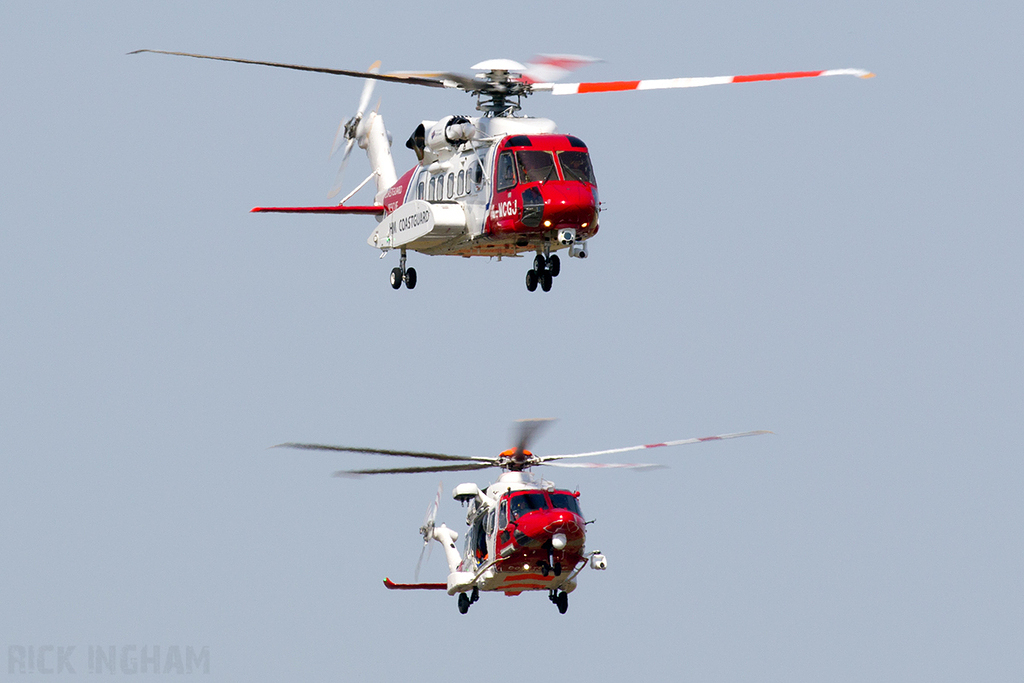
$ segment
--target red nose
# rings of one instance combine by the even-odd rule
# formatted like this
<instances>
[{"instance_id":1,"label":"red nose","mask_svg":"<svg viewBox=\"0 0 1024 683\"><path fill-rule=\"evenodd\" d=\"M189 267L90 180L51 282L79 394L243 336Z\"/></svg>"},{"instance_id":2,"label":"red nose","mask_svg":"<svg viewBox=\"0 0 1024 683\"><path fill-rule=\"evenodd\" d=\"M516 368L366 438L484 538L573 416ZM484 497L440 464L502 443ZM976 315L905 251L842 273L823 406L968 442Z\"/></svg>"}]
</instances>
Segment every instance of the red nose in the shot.
<instances>
[{"instance_id":1,"label":"red nose","mask_svg":"<svg viewBox=\"0 0 1024 683\"><path fill-rule=\"evenodd\" d=\"M522 517L519 523L519 530L532 538L560 533L565 534L566 538L570 541L584 537L584 526L580 517L567 510L561 509L549 509L531 513Z\"/></svg>"},{"instance_id":2,"label":"red nose","mask_svg":"<svg viewBox=\"0 0 1024 683\"><path fill-rule=\"evenodd\" d=\"M565 228L585 229L595 223L597 215L597 200L590 186L581 182L549 182L543 186L542 191L544 199L543 227L552 229Z\"/></svg>"}]
</instances>

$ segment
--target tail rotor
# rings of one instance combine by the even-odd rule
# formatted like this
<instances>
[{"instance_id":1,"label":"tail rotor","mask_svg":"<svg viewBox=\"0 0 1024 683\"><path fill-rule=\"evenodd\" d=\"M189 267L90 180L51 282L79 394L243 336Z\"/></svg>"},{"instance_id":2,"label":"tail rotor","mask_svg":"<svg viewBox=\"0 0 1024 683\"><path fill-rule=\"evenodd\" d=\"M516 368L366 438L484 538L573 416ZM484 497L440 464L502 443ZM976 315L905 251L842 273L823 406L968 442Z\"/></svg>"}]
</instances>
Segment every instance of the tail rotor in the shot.
<instances>
[{"instance_id":1,"label":"tail rotor","mask_svg":"<svg viewBox=\"0 0 1024 683\"><path fill-rule=\"evenodd\" d=\"M428 563L432 550L432 546L430 542L433 538L433 534L435 526L435 521L441 497L443 482L439 482L439 485L435 499L428 507L423 524L419 530L423 538L424 543L417 564L414 576L418 583L419 572L423 561L424 552L426 552Z\"/></svg>"},{"instance_id":2,"label":"tail rotor","mask_svg":"<svg viewBox=\"0 0 1024 683\"><path fill-rule=\"evenodd\" d=\"M330 158L334 157L344 142L345 149L342 158L341 163L328 197L333 198L341 191L344 174L350 154L358 139L360 122L362 123L366 109L372 96L375 80L367 79L364 85L355 116L340 124L331 149ZM368 69L367 73L379 73L380 61L378 60Z\"/></svg>"}]
</instances>

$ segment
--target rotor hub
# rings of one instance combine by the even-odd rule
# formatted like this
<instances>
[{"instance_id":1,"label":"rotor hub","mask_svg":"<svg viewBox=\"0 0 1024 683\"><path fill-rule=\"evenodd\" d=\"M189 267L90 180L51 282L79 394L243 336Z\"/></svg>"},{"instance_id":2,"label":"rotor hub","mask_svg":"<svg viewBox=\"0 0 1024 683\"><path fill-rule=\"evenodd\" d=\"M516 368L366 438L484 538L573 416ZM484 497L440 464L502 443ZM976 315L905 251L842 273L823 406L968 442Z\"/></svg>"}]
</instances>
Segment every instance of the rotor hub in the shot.
<instances>
[{"instance_id":1,"label":"rotor hub","mask_svg":"<svg viewBox=\"0 0 1024 683\"><path fill-rule=\"evenodd\" d=\"M480 86L472 91L477 97L476 109L485 113L486 116L499 117L512 116L522 108L522 98L533 92L529 84L521 80L522 76L521 71L526 69L510 60L491 60L476 66L486 65L492 62L513 65L520 67L520 71L514 71L507 68L492 68L484 73L477 74L478 78L484 79Z\"/></svg>"}]
</instances>

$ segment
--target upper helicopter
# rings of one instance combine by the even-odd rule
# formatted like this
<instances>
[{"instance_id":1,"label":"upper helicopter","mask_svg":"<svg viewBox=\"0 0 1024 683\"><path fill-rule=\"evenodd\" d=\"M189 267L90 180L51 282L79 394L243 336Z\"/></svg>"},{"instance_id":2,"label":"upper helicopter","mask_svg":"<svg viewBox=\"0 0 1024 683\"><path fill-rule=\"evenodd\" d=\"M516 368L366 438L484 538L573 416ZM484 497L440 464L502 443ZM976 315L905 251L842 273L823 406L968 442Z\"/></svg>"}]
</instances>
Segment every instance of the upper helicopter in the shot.
<instances>
[{"instance_id":1,"label":"upper helicopter","mask_svg":"<svg viewBox=\"0 0 1024 683\"><path fill-rule=\"evenodd\" d=\"M576 589L578 575L588 566L599 571L607 568L607 558L598 550L588 551L585 546L587 527L579 502L580 492L564 489L531 474L532 467L650 469L664 466L656 464L579 462L574 459L767 434L765 430L735 433L565 455L536 455L528 449L531 441L550 420L520 420L517 424L516 445L494 457L456 455L383 449L296 443L281 444L277 447L408 457L441 461L445 464L335 471L335 476L450 472L499 468L504 470L495 482L482 489L474 483L461 483L453 490L453 498L469 506L464 551L461 556L456 545L459 533L443 525L434 525L442 492L441 485L420 529L425 550L432 539L443 546L449 569L446 583L420 583L418 579L422 550L413 583L397 583L385 578L385 587L396 590L445 590L450 596L458 595L458 610L465 614L483 591L501 592L512 597L527 591L545 591L563 615L568 607L568 594Z\"/></svg>"},{"instance_id":2,"label":"upper helicopter","mask_svg":"<svg viewBox=\"0 0 1024 683\"><path fill-rule=\"evenodd\" d=\"M539 91L559 95L696 87L843 75L870 78L873 74L859 68L730 76L601 82L560 83L555 81L577 68L598 60L574 55L546 55L526 65L507 59L491 59L473 65L474 77L451 73L398 72L381 75L378 61L365 72L187 53L142 49L128 54L149 52L355 77L367 79L355 115L339 127L332 153L345 146L337 187L354 144L366 151L372 171L368 177L336 205L296 207L255 207L252 212L359 214L374 215L380 223L366 241L384 255L394 248L400 251L400 264L391 271L391 287L416 287L417 271L407 265L407 251L438 255L503 257L534 253L533 267L526 273L526 289L549 291L562 266L557 251L565 249L570 257L585 259L591 252L587 241L598 232L601 205L588 146L576 136L559 134L553 120L519 115L523 99ZM448 115L438 120L425 120L416 126L405 145L415 153L418 163L399 178L390 150L391 138L378 111L367 111L375 81L462 90L476 97L479 116ZM345 204L372 179L377 189L371 206Z\"/></svg>"}]
</instances>

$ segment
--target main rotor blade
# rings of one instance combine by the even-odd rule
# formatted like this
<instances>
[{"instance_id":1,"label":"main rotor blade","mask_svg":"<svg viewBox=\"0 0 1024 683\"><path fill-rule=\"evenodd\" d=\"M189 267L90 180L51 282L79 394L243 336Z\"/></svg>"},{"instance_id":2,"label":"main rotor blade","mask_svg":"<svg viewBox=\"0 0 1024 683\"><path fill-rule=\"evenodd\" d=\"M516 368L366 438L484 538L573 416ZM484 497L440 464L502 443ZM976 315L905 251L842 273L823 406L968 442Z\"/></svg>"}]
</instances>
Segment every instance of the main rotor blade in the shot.
<instances>
[{"instance_id":1,"label":"main rotor blade","mask_svg":"<svg viewBox=\"0 0 1024 683\"><path fill-rule=\"evenodd\" d=\"M875 77L873 73L860 69L837 69L829 70L772 73L732 76L710 77L700 77L604 82L572 83L536 83L531 86L533 91L547 91L557 95L677 88L690 88L724 84L782 80L826 76L850 75L865 78Z\"/></svg>"},{"instance_id":2,"label":"main rotor blade","mask_svg":"<svg viewBox=\"0 0 1024 683\"><path fill-rule=\"evenodd\" d=\"M539 419L524 419L516 421L515 425L516 431L516 445L514 458L518 460L522 459L523 452L527 450L531 442L542 429L554 421L554 418L541 418Z\"/></svg>"},{"instance_id":3,"label":"main rotor blade","mask_svg":"<svg viewBox=\"0 0 1024 683\"><path fill-rule=\"evenodd\" d=\"M488 462L484 463L414 467L368 469L335 471L332 476L339 477L356 477L373 474L399 474L422 473L431 473L457 471L465 471L486 469L498 465L495 463Z\"/></svg>"},{"instance_id":4,"label":"main rotor blade","mask_svg":"<svg viewBox=\"0 0 1024 683\"><path fill-rule=\"evenodd\" d=\"M191 57L196 58L266 66L296 70L354 77L440 88L446 88L451 87L442 80L415 76L389 75L369 72L318 67L254 60L180 52L145 49L140 49L126 54L150 53Z\"/></svg>"},{"instance_id":5,"label":"main rotor blade","mask_svg":"<svg viewBox=\"0 0 1024 683\"><path fill-rule=\"evenodd\" d=\"M534 57L525 65L526 69L522 75L527 82L553 82L560 81L569 73L587 65L602 61L601 59L582 55L562 54L541 54Z\"/></svg>"},{"instance_id":6,"label":"main rotor blade","mask_svg":"<svg viewBox=\"0 0 1024 683\"><path fill-rule=\"evenodd\" d=\"M488 81L478 79L450 72L424 71L392 71L385 75L407 78L427 78L450 82L456 87L467 91L472 92L485 88L489 85Z\"/></svg>"},{"instance_id":7,"label":"main rotor blade","mask_svg":"<svg viewBox=\"0 0 1024 683\"><path fill-rule=\"evenodd\" d=\"M577 458L620 453L662 447L684 445L712 441L724 440L773 433L767 430L757 430L748 432L726 434L713 436L694 438L659 443L640 445L622 448L597 451L575 454L542 456L536 459L541 463L548 464L552 461L570 458Z\"/></svg>"},{"instance_id":8,"label":"main rotor blade","mask_svg":"<svg viewBox=\"0 0 1024 683\"><path fill-rule=\"evenodd\" d=\"M540 464L547 466L566 468L583 468L606 469L667 469L667 465L657 464L635 463L579 463L575 462L571 463L550 462Z\"/></svg>"},{"instance_id":9,"label":"main rotor blade","mask_svg":"<svg viewBox=\"0 0 1024 683\"><path fill-rule=\"evenodd\" d=\"M481 457L452 455L444 454L383 449L351 447L317 444L297 443L288 442L276 445L271 448L288 448L308 450L361 453L394 456L422 458L436 460L487 463L488 467L495 459Z\"/></svg>"}]
</instances>

